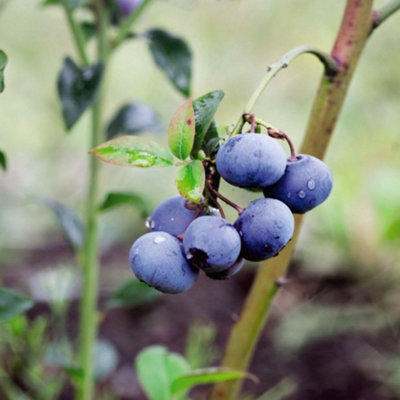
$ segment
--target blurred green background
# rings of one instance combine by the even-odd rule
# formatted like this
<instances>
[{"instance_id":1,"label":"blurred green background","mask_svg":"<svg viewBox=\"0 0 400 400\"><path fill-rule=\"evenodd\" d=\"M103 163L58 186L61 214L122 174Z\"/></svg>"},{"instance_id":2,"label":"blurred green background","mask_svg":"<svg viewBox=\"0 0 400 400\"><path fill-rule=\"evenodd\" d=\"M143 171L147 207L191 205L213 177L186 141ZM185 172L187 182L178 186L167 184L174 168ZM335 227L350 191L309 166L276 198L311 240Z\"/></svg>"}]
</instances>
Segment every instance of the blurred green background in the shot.
<instances>
[{"instance_id":1,"label":"blurred green background","mask_svg":"<svg viewBox=\"0 0 400 400\"><path fill-rule=\"evenodd\" d=\"M400 17L398 13L372 35L361 59L328 151L326 160L334 175L334 188L328 200L306 217L297 248L293 280L278 296L272 318L279 318L279 324L264 331L253 367L267 386L289 375L301 375L306 383L320 384L318 373L322 364L330 384L333 375L339 380L331 385L343 386L342 378L354 379L345 368L351 364L400 395L399 360L399 336L400 178ZM79 286L70 253L57 247L63 240L61 231L53 215L42 203L42 198L59 200L83 216L87 180L90 120L87 113L67 135L64 130L55 82L64 56L75 53L62 11L56 7L42 7L40 0L9 0L0 14L0 48L8 53L9 63L6 69L6 90L0 95L0 148L7 153L9 164L7 173L0 172L0 267L0 276L5 270L20 278L14 286L26 286L39 305L34 315L42 315L41 302L49 302L55 319L47 322L73 337L75 328L63 329L69 305L64 299L78 298ZM136 27L137 32L158 26L186 39L194 54L193 98L215 89L222 89L226 95L217 114L218 125L234 123L268 66L291 48L303 44L311 44L328 51L332 46L346 1L288 0L155 0ZM133 373L131 352L148 345L145 336L153 344L161 339L181 351L186 340L182 332L198 318L218 323L217 342L220 353L252 277L244 273L226 284L210 281L180 297L163 296L153 309L107 312L100 331L129 360L118 371ZM184 100L154 65L145 43L141 39L126 42L113 59L107 80L106 117L111 118L121 105L133 100L152 105L161 117L166 131L170 117ZM323 67L311 57L303 56L276 77L257 105L255 112L261 118L287 132L299 148ZM125 207L101 215L102 252L114 254L102 266L102 292L132 277L127 260L128 247L146 228L138 211ZM109 191L135 191L147 199L151 209L164 199L177 193L174 184L176 169L129 169L103 164L101 175L101 200ZM26 331L37 338L46 330L46 318L38 317L30 322L21 317L10 323L2 333L0 344L12 342ZM320 341L316 354L327 348L334 354L329 362L304 358L303 365L297 352ZM223 184L220 191L243 206L258 195ZM35 262L46 268L41 277L40 267L21 285L22 277L29 269L30 255L38 250L40 254ZM21 339L17 347L23 355L30 345L41 358L44 352L37 341ZM148 135L165 144L166 135L149 132ZM339 354L349 356L342 364L336 363ZM304 372L311 365L315 366L316 376ZM305 391L304 399L319 398ZM78 320L73 311L68 320ZM217 298L225 290L229 297ZM188 346L195 341L189 333ZM375 396L370 399L400 398ZM333 340L328 347L323 340ZM376 1L377 8L385 1Z\"/></svg>"},{"instance_id":2,"label":"blurred green background","mask_svg":"<svg viewBox=\"0 0 400 400\"><path fill-rule=\"evenodd\" d=\"M74 52L62 12L56 7L42 7L39 1L11 0L0 16L0 46L10 55L6 75L6 90L0 98L0 144L9 156L9 171L0 177L0 260L10 250L44 247L58 235L58 228L51 215L36 201L43 197L55 198L80 211L87 177L89 119L87 114L68 135L64 132L55 84L63 57ZM349 257L376 267L396 262L399 256L400 216L399 152L400 101L400 34L399 29L400 15L396 15L371 37L357 71L327 155L327 161L334 174L335 184L331 197L324 205L308 216L297 254L307 258L307 263L322 268L340 264ZM153 27L162 27L186 38L194 53L193 98L218 88L225 90L226 96L216 118L219 124L233 123L269 64L291 48L300 44L311 44L330 50L342 15L344 1L321 2L306 0L241 0L172 0L154 2L137 26L137 31ZM154 65L144 43L137 40L127 42L114 59L109 73L106 115L110 117L123 103L133 99L153 105L167 126L170 117L183 100ZM306 56L298 60L274 80L256 107L256 114L286 131L298 146L301 142L304 129L322 68L312 57ZM133 190L145 195L153 207L165 197L175 194L173 169L136 170L104 165L101 179L103 193L113 190ZM144 228L141 219L130 210L110 212L102 220L102 240L105 246L117 241L132 241ZM245 205L253 196L225 186L223 191ZM165 134L156 138L165 143Z\"/></svg>"}]
</instances>

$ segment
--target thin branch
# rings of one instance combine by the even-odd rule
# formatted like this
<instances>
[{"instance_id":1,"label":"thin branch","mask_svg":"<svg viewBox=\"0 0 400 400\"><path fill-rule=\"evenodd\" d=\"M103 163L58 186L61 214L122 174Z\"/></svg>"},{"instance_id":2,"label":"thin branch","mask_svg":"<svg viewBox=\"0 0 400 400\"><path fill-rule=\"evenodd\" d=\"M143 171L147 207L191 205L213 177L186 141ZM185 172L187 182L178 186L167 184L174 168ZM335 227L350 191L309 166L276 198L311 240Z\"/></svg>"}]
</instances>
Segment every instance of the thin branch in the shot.
<instances>
[{"instance_id":1,"label":"thin branch","mask_svg":"<svg viewBox=\"0 0 400 400\"><path fill-rule=\"evenodd\" d=\"M254 92L247 104L244 110L243 114L251 112L255 104L271 80L282 70L288 67L291 62L299 56L303 54L311 54L317 57L323 64L325 68L325 76L332 77L336 75L339 69L338 65L333 57L317 48L312 46L303 45L295 48L286 53L276 62L267 68L266 75ZM232 136L241 132L244 122L241 115L230 136Z\"/></svg>"},{"instance_id":2,"label":"thin branch","mask_svg":"<svg viewBox=\"0 0 400 400\"><path fill-rule=\"evenodd\" d=\"M295 162L297 159L296 152L293 143L288 135L284 131L280 130L269 124L260 119L254 117L254 114L244 114L243 119L247 122L253 124L253 123L258 126L262 126L267 129L267 132L269 136L276 139L285 140L288 144L290 151L291 155L290 160Z\"/></svg>"},{"instance_id":3,"label":"thin branch","mask_svg":"<svg viewBox=\"0 0 400 400\"><path fill-rule=\"evenodd\" d=\"M377 28L379 26L387 19L396 12L400 10L400 0L390 0L383 6L379 9L374 11L372 19L373 19L372 27L371 32Z\"/></svg>"},{"instance_id":4,"label":"thin branch","mask_svg":"<svg viewBox=\"0 0 400 400\"><path fill-rule=\"evenodd\" d=\"M67 19L68 24L70 28L78 54L80 58L81 62L84 66L89 66L89 58L88 58L85 46L85 37L81 27L76 21L73 15L73 11L69 6L66 0L62 0L61 2L65 12Z\"/></svg>"},{"instance_id":5,"label":"thin branch","mask_svg":"<svg viewBox=\"0 0 400 400\"><path fill-rule=\"evenodd\" d=\"M211 181L207 180L207 185L208 189L212 192L213 195L220 199L227 204L233 208L240 214L244 211L244 209L225 197L215 189L212 185Z\"/></svg>"},{"instance_id":6,"label":"thin branch","mask_svg":"<svg viewBox=\"0 0 400 400\"><path fill-rule=\"evenodd\" d=\"M130 14L122 23L112 45L112 49L116 49L126 38L130 34L130 30L134 24L139 18L147 7L151 2L153 0L144 0L138 7L135 11Z\"/></svg>"}]
</instances>

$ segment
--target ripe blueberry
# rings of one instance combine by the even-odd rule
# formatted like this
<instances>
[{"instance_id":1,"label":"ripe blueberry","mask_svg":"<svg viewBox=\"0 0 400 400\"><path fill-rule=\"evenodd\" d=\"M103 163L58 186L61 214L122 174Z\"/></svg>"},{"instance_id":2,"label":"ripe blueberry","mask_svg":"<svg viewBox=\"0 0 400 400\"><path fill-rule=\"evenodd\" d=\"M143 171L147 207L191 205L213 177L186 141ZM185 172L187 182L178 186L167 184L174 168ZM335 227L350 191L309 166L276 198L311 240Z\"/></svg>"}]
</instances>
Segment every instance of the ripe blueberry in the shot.
<instances>
[{"instance_id":1,"label":"ripe blueberry","mask_svg":"<svg viewBox=\"0 0 400 400\"><path fill-rule=\"evenodd\" d=\"M191 288L194 284L198 276L198 271L189 264L185 258L182 251L182 246L179 240L168 233L162 232L150 232L137 239L131 248L129 256L131 267L137 278L150 286L155 288L164 293L181 293Z\"/></svg>"},{"instance_id":2,"label":"ripe blueberry","mask_svg":"<svg viewBox=\"0 0 400 400\"><path fill-rule=\"evenodd\" d=\"M324 201L329 195L331 191L333 183L332 175L327 165L320 160L310 155L300 154L295 161L288 160L285 172L281 179L273 185L263 188L265 197L270 197L281 200L290 208L293 213L304 213L312 209Z\"/></svg>"},{"instance_id":3,"label":"ripe blueberry","mask_svg":"<svg viewBox=\"0 0 400 400\"><path fill-rule=\"evenodd\" d=\"M191 264L207 272L219 272L228 268L238 259L241 248L241 241L238 233L232 225L224 219L214 216L204 216L196 219L190 224L185 233L183 241L184 252L187 259Z\"/></svg>"},{"instance_id":4,"label":"ripe blueberry","mask_svg":"<svg viewBox=\"0 0 400 400\"><path fill-rule=\"evenodd\" d=\"M242 241L242 256L246 259L253 261L260 261L275 256L288 242L293 235L294 227L294 218L289 208L282 202L278 200L262 198L252 201L249 205L243 212L236 221L234 225L240 234Z\"/></svg>"},{"instance_id":5,"label":"ripe blueberry","mask_svg":"<svg viewBox=\"0 0 400 400\"><path fill-rule=\"evenodd\" d=\"M225 280L230 278L241 270L244 264L244 260L243 258L239 258L236 262L227 269L219 272L216 272L206 273L207 277L208 277L215 280Z\"/></svg>"},{"instance_id":6,"label":"ripe blueberry","mask_svg":"<svg viewBox=\"0 0 400 400\"><path fill-rule=\"evenodd\" d=\"M152 231L163 231L169 233L174 236L177 236L183 233L192 221L198 212L198 205L192 203L180 196L175 196L164 201L157 206L147 222L148 228ZM205 211L201 213L204 215Z\"/></svg>"},{"instance_id":7,"label":"ripe blueberry","mask_svg":"<svg viewBox=\"0 0 400 400\"><path fill-rule=\"evenodd\" d=\"M273 184L280 179L284 172L286 164L286 157L283 148L273 139L265 135L259 134L240 134L231 138L222 145L217 154L216 163L217 169L219 173L225 180L233 185L241 187L262 187Z\"/></svg>"}]
</instances>

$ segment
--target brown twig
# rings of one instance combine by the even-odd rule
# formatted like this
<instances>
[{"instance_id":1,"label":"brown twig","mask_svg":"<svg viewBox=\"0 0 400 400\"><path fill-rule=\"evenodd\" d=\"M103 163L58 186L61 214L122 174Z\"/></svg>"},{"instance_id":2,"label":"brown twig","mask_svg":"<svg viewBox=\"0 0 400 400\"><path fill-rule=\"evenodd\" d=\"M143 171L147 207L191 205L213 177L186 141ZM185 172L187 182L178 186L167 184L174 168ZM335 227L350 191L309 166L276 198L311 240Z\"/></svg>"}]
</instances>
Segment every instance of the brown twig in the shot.
<instances>
[{"instance_id":1,"label":"brown twig","mask_svg":"<svg viewBox=\"0 0 400 400\"><path fill-rule=\"evenodd\" d=\"M196 213L193 217L191 221L182 233L177 236L177 238L181 241L183 241L183 239L188 227L190 224L192 222L197 218L200 216L203 211L205 207L205 203L203 202L198 209Z\"/></svg>"},{"instance_id":2,"label":"brown twig","mask_svg":"<svg viewBox=\"0 0 400 400\"><path fill-rule=\"evenodd\" d=\"M211 181L207 179L206 183L208 188L216 197L220 199L233 208L239 213L239 216L244 210L244 209L225 197L216 190L212 185Z\"/></svg>"},{"instance_id":3,"label":"brown twig","mask_svg":"<svg viewBox=\"0 0 400 400\"><path fill-rule=\"evenodd\" d=\"M290 160L291 161L296 161L297 159L296 153L295 150L293 143L289 137L286 133L280 130L279 131L275 130L272 128L267 128L268 135L273 138L284 140L288 143L290 150L291 155Z\"/></svg>"}]
</instances>

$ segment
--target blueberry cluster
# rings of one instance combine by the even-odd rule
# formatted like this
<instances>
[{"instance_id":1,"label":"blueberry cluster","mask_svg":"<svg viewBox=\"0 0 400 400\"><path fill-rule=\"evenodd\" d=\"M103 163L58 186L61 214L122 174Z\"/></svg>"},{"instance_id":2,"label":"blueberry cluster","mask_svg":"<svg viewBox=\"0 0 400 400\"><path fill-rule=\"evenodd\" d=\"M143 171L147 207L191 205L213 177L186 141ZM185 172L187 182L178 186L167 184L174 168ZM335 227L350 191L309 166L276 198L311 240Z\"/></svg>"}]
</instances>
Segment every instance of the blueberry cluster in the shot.
<instances>
[{"instance_id":1,"label":"blueberry cluster","mask_svg":"<svg viewBox=\"0 0 400 400\"><path fill-rule=\"evenodd\" d=\"M320 160L309 155L301 154L287 159L282 147L272 138L264 134L244 133L228 139L219 149L214 162L206 160L208 173L203 201L199 204L192 203L179 196L170 198L158 205L148 221L148 226L151 231L138 239L133 245L130 252L130 264L137 278L151 286L165 293L179 293L189 289L195 284L200 269L211 279L228 279L239 271L243 265L245 259L252 261L260 261L276 256L288 243L294 233L294 218L292 213L304 213L315 207L327 198L332 188L332 176L328 167ZM239 216L232 226L225 218L221 207L219 211L209 206L210 202L218 204L219 199L232 203L221 195L213 186L213 178L217 173L230 184L240 187L261 189L265 197L254 200L244 210L237 206Z\"/></svg>"}]
</instances>

